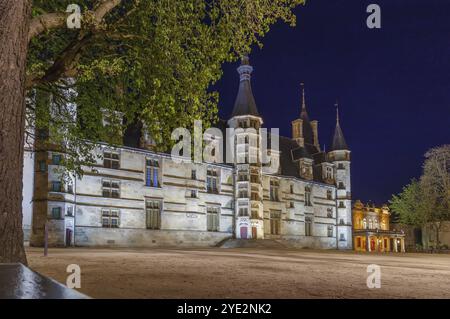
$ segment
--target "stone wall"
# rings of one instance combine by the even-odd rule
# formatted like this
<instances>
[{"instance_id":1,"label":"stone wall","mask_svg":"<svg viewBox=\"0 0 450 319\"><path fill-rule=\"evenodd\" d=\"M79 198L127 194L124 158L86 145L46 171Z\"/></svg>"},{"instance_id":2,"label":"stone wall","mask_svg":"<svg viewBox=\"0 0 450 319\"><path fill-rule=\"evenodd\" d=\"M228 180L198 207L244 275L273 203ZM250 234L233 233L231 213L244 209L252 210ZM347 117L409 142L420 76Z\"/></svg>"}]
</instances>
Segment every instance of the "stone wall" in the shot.
<instances>
[{"instance_id":1,"label":"stone wall","mask_svg":"<svg viewBox=\"0 0 450 319\"><path fill-rule=\"evenodd\" d=\"M223 232L189 231L182 231L135 229L123 229L119 228L113 229L109 229L93 227L77 227L75 231L75 246L117 247L203 247L214 246L224 239L231 238L232 234Z\"/></svg>"}]
</instances>

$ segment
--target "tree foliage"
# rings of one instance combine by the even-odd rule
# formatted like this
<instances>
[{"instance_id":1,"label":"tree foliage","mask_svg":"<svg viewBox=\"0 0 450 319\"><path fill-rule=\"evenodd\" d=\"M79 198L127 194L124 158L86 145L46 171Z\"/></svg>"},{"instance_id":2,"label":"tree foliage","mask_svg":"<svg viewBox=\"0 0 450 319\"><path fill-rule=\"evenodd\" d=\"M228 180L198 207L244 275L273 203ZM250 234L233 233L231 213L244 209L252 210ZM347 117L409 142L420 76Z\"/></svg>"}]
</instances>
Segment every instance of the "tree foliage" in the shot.
<instances>
[{"instance_id":1,"label":"tree foliage","mask_svg":"<svg viewBox=\"0 0 450 319\"><path fill-rule=\"evenodd\" d=\"M406 186L400 194L394 195L391 201L391 209L400 216L400 222L411 225L420 226L430 226L434 231L436 238L436 243L439 244L439 232L443 223L450 220L450 144L430 149L425 155L425 161L423 167L423 172L419 180L412 180L410 184Z\"/></svg>"},{"instance_id":2,"label":"tree foliage","mask_svg":"<svg viewBox=\"0 0 450 319\"><path fill-rule=\"evenodd\" d=\"M101 141L117 145L121 144L120 134L130 123L141 122L147 128L161 150L170 146L170 134L175 127L192 127L194 119L202 119L205 127L217 119L218 93L208 89L222 76L221 65L225 62L231 62L248 53L254 44L261 45L261 39L279 19L294 26L296 20L292 10L305 0L258 0L252 1L229 0L33 0L33 17L30 28L27 72L28 106L28 126L49 132L49 145L59 145L67 155L65 166L81 174L80 165L94 161L89 152ZM82 9L82 26L80 30L67 29L66 24L66 6L76 2ZM110 125L104 128L100 123L105 113L109 118Z\"/></svg>"}]
</instances>

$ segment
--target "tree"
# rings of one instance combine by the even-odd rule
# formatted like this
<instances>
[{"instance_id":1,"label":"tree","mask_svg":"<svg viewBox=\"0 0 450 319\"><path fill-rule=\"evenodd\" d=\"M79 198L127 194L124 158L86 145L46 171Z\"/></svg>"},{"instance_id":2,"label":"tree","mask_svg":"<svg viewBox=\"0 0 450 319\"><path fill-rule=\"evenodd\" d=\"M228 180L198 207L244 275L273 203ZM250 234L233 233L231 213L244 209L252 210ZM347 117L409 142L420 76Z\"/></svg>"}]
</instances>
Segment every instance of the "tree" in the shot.
<instances>
[{"instance_id":1,"label":"tree","mask_svg":"<svg viewBox=\"0 0 450 319\"><path fill-rule=\"evenodd\" d=\"M21 211L22 199L23 150L24 137L25 105L24 101L25 91L25 71L27 51L28 19L30 8L28 1L22 0L9 1L5 0L0 0L0 69L2 73L0 77L0 105L1 109L0 116L0 262L27 262L23 246L22 215Z\"/></svg>"},{"instance_id":2,"label":"tree","mask_svg":"<svg viewBox=\"0 0 450 319\"><path fill-rule=\"evenodd\" d=\"M24 122L27 114L27 134L33 137L35 133L46 132L47 145L55 145L65 154L64 161L66 168L81 176L83 163L87 165L93 162L90 152L100 140L120 145L118 135L131 123L139 122L146 127L161 149L166 149L170 143L170 132L177 127L191 127L194 119L203 119L205 127L217 118L218 93L209 91L210 86L221 77L221 63L233 61L249 52L253 44L261 45L260 39L269 31L270 25L280 20L295 25L295 17L291 11L305 0L266 0L252 1L230 0L128 0L33 0L32 15L27 0L0 0L0 54L0 68L9 72L2 73L0 91L2 112L0 116L0 138L1 174L10 174L0 180L0 187L5 194L0 201L0 227L4 227L0 239L0 261L26 261L20 232L21 216L20 205ZM68 29L66 7L72 3L78 4L82 10L80 29ZM104 127L99 124L106 114L111 125Z\"/></svg>"},{"instance_id":3,"label":"tree","mask_svg":"<svg viewBox=\"0 0 450 319\"><path fill-rule=\"evenodd\" d=\"M393 195L393 197L390 201L390 209L398 216L399 222L404 224L423 227L427 221L427 215L428 207L427 202L423 201L423 195L420 184L421 183L414 179L408 185L404 187L401 193L397 195Z\"/></svg>"},{"instance_id":4,"label":"tree","mask_svg":"<svg viewBox=\"0 0 450 319\"><path fill-rule=\"evenodd\" d=\"M434 231L435 236L436 248L440 249L440 241L439 234L444 222L450 221L450 144L430 149L425 155L425 161L423 167L423 173L419 181L413 179L410 184L406 186L400 194L394 196L390 202L392 210L399 215L400 222L409 225L419 226L422 228L431 226Z\"/></svg>"},{"instance_id":5,"label":"tree","mask_svg":"<svg viewBox=\"0 0 450 319\"><path fill-rule=\"evenodd\" d=\"M420 181L423 194L423 197L431 204L429 205L433 208L428 211L427 220L434 231L435 236L436 248L440 249L440 239L439 234L444 223L450 221L450 145L445 145L443 146L434 148L428 151L425 155L426 160L423 167L423 174Z\"/></svg>"}]
</instances>

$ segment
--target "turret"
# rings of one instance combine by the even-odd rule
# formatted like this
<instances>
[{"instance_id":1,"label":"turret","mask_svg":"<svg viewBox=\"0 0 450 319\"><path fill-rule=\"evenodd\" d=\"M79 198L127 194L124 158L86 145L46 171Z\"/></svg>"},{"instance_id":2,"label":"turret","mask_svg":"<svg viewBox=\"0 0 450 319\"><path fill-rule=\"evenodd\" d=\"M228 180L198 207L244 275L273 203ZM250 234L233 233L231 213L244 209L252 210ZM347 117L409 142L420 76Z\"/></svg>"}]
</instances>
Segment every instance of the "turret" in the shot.
<instances>
[{"instance_id":1,"label":"turret","mask_svg":"<svg viewBox=\"0 0 450 319\"><path fill-rule=\"evenodd\" d=\"M345 140L340 124L338 105L336 103L336 125L332 141L331 150L328 154L328 160L334 164L336 192L337 209L338 249L352 249L352 218L351 195L350 153L350 151Z\"/></svg>"},{"instance_id":2,"label":"turret","mask_svg":"<svg viewBox=\"0 0 450 319\"><path fill-rule=\"evenodd\" d=\"M259 132L263 122L257 109L251 86L251 76L253 69L249 62L249 58L245 56L241 59L241 64L237 69L240 77L238 93L235 102L231 118L228 122L229 127L235 129L234 163L235 167L235 236L242 239L253 238L264 239L264 229L263 206L262 200L263 196L262 181L261 150L260 151L261 139Z\"/></svg>"}]
</instances>

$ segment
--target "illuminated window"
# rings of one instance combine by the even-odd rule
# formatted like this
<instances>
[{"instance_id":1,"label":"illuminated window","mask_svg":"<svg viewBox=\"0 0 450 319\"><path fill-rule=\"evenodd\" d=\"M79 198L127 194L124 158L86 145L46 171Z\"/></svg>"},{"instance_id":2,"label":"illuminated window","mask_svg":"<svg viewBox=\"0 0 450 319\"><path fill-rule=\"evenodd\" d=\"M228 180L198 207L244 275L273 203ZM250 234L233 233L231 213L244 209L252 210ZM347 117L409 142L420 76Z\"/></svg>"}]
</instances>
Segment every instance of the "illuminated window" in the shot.
<instances>
[{"instance_id":1,"label":"illuminated window","mask_svg":"<svg viewBox=\"0 0 450 319\"><path fill-rule=\"evenodd\" d=\"M159 178L159 161L155 159L146 159L145 183L145 186L152 187L160 187Z\"/></svg>"}]
</instances>

